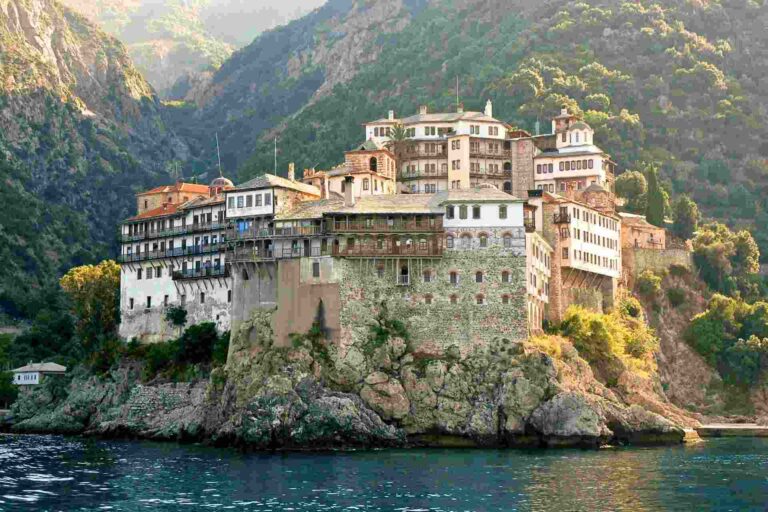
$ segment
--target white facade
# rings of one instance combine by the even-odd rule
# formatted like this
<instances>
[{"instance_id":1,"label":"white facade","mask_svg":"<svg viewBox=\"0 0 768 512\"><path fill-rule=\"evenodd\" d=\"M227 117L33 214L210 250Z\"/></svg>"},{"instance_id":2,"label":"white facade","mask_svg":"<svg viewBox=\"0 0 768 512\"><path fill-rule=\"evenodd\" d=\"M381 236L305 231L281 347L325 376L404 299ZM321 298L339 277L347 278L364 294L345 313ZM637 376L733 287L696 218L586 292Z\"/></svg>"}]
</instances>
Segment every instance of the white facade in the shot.
<instances>
[{"instance_id":1,"label":"white facade","mask_svg":"<svg viewBox=\"0 0 768 512\"><path fill-rule=\"evenodd\" d=\"M523 202L510 197L510 201L482 202L452 202L449 198L446 202L446 213L444 219L444 226L446 230L476 229L487 228L524 228L524 221Z\"/></svg>"},{"instance_id":2,"label":"white facade","mask_svg":"<svg viewBox=\"0 0 768 512\"><path fill-rule=\"evenodd\" d=\"M578 203L568 202L559 204L557 214L561 222L557 226L561 240L563 266L565 266L614 278L620 277L621 271L621 224L619 219L613 216L606 215Z\"/></svg>"},{"instance_id":3,"label":"white facade","mask_svg":"<svg viewBox=\"0 0 768 512\"><path fill-rule=\"evenodd\" d=\"M40 372L35 371L33 372L28 372L14 373L13 383L20 386L29 385L38 385L41 380L41 376Z\"/></svg>"},{"instance_id":4,"label":"white facade","mask_svg":"<svg viewBox=\"0 0 768 512\"><path fill-rule=\"evenodd\" d=\"M273 187L262 190L257 190L239 191L235 190L226 192L226 218L230 220L245 217L250 217L269 216L274 215L275 211L274 198L275 196Z\"/></svg>"},{"instance_id":5,"label":"white facade","mask_svg":"<svg viewBox=\"0 0 768 512\"><path fill-rule=\"evenodd\" d=\"M541 331L543 322L546 316L546 306L549 302L550 278L551 274L552 248L538 232L526 234L526 266L527 300L529 328L531 332Z\"/></svg>"}]
</instances>

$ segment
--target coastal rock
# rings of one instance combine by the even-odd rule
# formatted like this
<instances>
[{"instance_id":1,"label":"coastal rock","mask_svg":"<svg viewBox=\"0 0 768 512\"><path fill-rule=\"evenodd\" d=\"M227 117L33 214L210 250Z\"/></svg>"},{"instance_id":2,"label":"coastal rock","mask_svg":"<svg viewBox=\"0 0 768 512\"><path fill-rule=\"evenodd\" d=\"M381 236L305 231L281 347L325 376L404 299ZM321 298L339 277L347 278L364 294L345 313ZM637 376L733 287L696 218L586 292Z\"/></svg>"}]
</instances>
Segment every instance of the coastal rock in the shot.
<instances>
[{"instance_id":1,"label":"coastal rock","mask_svg":"<svg viewBox=\"0 0 768 512\"><path fill-rule=\"evenodd\" d=\"M410 402L405 395L405 391L401 383L396 379L389 380L386 375L380 373L373 374L366 379L366 383L360 392L360 396L368 406L381 415L386 420L398 420L403 418L410 412Z\"/></svg>"},{"instance_id":2,"label":"coastal rock","mask_svg":"<svg viewBox=\"0 0 768 512\"><path fill-rule=\"evenodd\" d=\"M553 439L559 439L557 444L600 444L610 439L612 433L605 424L605 417L583 395L569 392L563 393L544 403L533 412L530 418L530 423L533 428L551 441Z\"/></svg>"}]
</instances>

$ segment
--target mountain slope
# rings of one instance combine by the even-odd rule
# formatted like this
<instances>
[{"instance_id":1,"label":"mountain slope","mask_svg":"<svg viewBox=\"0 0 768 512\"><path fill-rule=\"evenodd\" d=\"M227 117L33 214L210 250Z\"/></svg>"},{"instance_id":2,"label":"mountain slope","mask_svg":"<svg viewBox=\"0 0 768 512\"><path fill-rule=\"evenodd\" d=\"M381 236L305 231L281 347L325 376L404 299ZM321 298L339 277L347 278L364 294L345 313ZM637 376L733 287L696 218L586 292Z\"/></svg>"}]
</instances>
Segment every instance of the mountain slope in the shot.
<instances>
[{"instance_id":1,"label":"mountain slope","mask_svg":"<svg viewBox=\"0 0 768 512\"><path fill-rule=\"evenodd\" d=\"M61 0L64 4L88 17L91 21L101 24L105 30L125 43L132 59L149 81L164 96L171 94L175 83L181 78L218 67L237 48L249 43L261 32L298 17L321 4L321 0L287 0L277 4L263 0Z\"/></svg>"},{"instance_id":2,"label":"mountain slope","mask_svg":"<svg viewBox=\"0 0 768 512\"><path fill-rule=\"evenodd\" d=\"M7 255L7 266L0 279L0 315L27 316L35 312L35 293L73 264L92 262L109 255L115 244L115 224L134 210L133 192L156 183L165 173L165 162L186 156L186 147L166 129L154 92L133 66L122 45L74 13L51 0L0 0L0 175L4 185L4 204L10 207L0 217L0 254Z\"/></svg>"},{"instance_id":3,"label":"mountain slope","mask_svg":"<svg viewBox=\"0 0 768 512\"><path fill-rule=\"evenodd\" d=\"M219 131L228 168L238 167L243 179L273 168L273 137L280 134L278 168L293 160L300 166L329 166L338 162L343 152L361 139L360 123L383 116L389 108L408 115L423 103L435 109L452 109L455 102L455 78L460 76L462 101L469 109L481 109L487 98L493 99L497 117L534 132L539 120L544 128L563 103L582 113L598 133L601 145L612 154L621 169L633 169L642 161L659 161L667 187L674 193L690 193L709 217L752 228L764 255L768 255L768 125L764 121L768 103L766 79L768 68L768 13L764 1L606 0L588 3L564 0L503 2L495 0L430 1L413 8L397 8L400 3L384 0L373 2L335 2L281 30L265 34L222 66L211 86L198 95L201 110L188 107L181 119L187 127L196 115L203 132L187 129L184 135L193 138ZM319 63L312 59L350 40L361 58L351 58L352 66L337 56ZM368 25L364 23L379 8L388 13L387 19ZM288 44L300 35L302 43Z\"/></svg>"}]
</instances>

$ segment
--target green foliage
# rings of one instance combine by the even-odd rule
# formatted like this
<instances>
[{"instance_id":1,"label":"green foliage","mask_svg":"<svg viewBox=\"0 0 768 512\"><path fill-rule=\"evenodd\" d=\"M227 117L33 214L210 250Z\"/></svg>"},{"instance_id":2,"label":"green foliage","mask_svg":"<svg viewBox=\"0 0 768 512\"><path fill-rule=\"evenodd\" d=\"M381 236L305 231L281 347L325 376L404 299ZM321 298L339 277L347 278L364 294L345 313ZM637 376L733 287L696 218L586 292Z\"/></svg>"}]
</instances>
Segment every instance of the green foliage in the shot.
<instances>
[{"instance_id":1,"label":"green foliage","mask_svg":"<svg viewBox=\"0 0 768 512\"><path fill-rule=\"evenodd\" d=\"M638 277L636 283L636 288L640 294L646 297L651 298L655 297L661 288L662 277L649 270L644 270Z\"/></svg>"},{"instance_id":2,"label":"green foliage","mask_svg":"<svg viewBox=\"0 0 768 512\"><path fill-rule=\"evenodd\" d=\"M710 301L706 311L693 318L685 334L686 341L704 357L710 365L717 368L726 380L732 384L744 386L753 386L759 383L768 369L768 303L760 302L751 305L739 300L715 294Z\"/></svg>"},{"instance_id":3,"label":"green foliage","mask_svg":"<svg viewBox=\"0 0 768 512\"><path fill-rule=\"evenodd\" d=\"M645 176L640 171L627 171L617 177L615 183L615 191L618 196L626 199L626 207L627 211L639 214L645 213L647 200L648 185Z\"/></svg>"},{"instance_id":4,"label":"green foliage","mask_svg":"<svg viewBox=\"0 0 768 512\"><path fill-rule=\"evenodd\" d=\"M622 303L615 313L609 314L596 313L577 306L569 307L560 328L562 335L570 338L580 355L593 364L600 364L615 359L623 360L633 367L645 372L653 366L653 353L658 347L658 340L645 322L644 316L636 308L640 306L635 299L628 299Z\"/></svg>"},{"instance_id":5,"label":"green foliage","mask_svg":"<svg viewBox=\"0 0 768 512\"><path fill-rule=\"evenodd\" d=\"M190 326L184 332L178 340L178 345L174 360L178 363L189 363L193 364L202 363L207 363L213 360L214 349L219 339L215 324L211 322L207 322Z\"/></svg>"},{"instance_id":6,"label":"green foliage","mask_svg":"<svg viewBox=\"0 0 768 512\"><path fill-rule=\"evenodd\" d=\"M646 211L646 219L649 223L660 227L664 227L665 199L664 192L659 182L658 169L655 165L647 166L646 173L647 187L648 185Z\"/></svg>"},{"instance_id":7,"label":"green foliage","mask_svg":"<svg viewBox=\"0 0 768 512\"><path fill-rule=\"evenodd\" d=\"M711 223L701 227L693 240L694 260L702 278L713 290L723 293L730 294L738 291L746 298L754 298L759 296L760 290L753 279L759 270L759 250L751 234L747 231L732 232L727 226L717 223Z\"/></svg>"},{"instance_id":8,"label":"green foliage","mask_svg":"<svg viewBox=\"0 0 768 512\"><path fill-rule=\"evenodd\" d=\"M695 202L688 195L681 195L676 200L673 207L674 224L672 230L675 235L684 240L691 239L698 228L701 219L701 215Z\"/></svg>"},{"instance_id":9,"label":"green foliage","mask_svg":"<svg viewBox=\"0 0 768 512\"><path fill-rule=\"evenodd\" d=\"M182 327L186 325L187 319L187 313L186 309L181 306L172 305L166 308L165 315L165 320L174 326L178 327Z\"/></svg>"},{"instance_id":10,"label":"green foliage","mask_svg":"<svg viewBox=\"0 0 768 512\"><path fill-rule=\"evenodd\" d=\"M686 302L686 295L684 290L680 288L669 288L667 291L667 297L670 304L674 307L678 307Z\"/></svg>"}]
</instances>

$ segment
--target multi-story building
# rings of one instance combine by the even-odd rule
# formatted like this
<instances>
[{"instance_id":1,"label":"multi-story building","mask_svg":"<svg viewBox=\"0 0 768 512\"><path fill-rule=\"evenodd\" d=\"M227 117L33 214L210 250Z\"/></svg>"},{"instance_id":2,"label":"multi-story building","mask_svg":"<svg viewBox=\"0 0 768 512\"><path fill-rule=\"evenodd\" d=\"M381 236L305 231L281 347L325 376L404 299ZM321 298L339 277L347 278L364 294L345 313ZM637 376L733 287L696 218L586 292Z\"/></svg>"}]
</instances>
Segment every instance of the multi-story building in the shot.
<instances>
[{"instance_id":1,"label":"multi-story building","mask_svg":"<svg viewBox=\"0 0 768 512\"><path fill-rule=\"evenodd\" d=\"M533 333L542 332L543 323L546 318L549 301L552 256L553 250L541 234L535 231L529 231L526 236L526 259L527 297L529 331Z\"/></svg>"},{"instance_id":2,"label":"multi-story building","mask_svg":"<svg viewBox=\"0 0 768 512\"><path fill-rule=\"evenodd\" d=\"M395 157L382 141L370 139L352 151L345 153L345 163L326 171L320 171L313 169L308 169L304 171L302 182L317 187L321 192L322 198L327 198L334 194L341 196L345 195L346 177L352 175L355 179L353 183L353 196L358 197L372 195L395 194L397 190L397 174Z\"/></svg>"},{"instance_id":3,"label":"multi-story building","mask_svg":"<svg viewBox=\"0 0 768 512\"><path fill-rule=\"evenodd\" d=\"M137 338L149 342L161 341L177 334L176 329L166 321L165 314L169 306L183 307L187 312L188 325L209 321L214 322L221 331L229 329L230 320L229 305L232 299L231 284L226 263L225 217L223 192L233 185L228 179L218 178L209 186L205 186L207 193L203 195L201 185L179 183L171 187L162 187L138 195L140 213L124 221L121 227L121 316L120 335L127 339ZM152 209L146 209L156 197L164 198L165 202ZM162 191L162 197L153 191Z\"/></svg>"},{"instance_id":4,"label":"multi-story building","mask_svg":"<svg viewBox=\"0 0 768 512\"><path fill-rule=\"evenodd\" d=\"M551 272L548 315L549 320L558 322L569 305L578 304L597 310L607 309L612 306L621 272L621 219L616 213L597 205L607 191L603 190L585 194L586 203L538 190L529 192L529 203L536 207L536 224L552 249Z\"/></svg>"},{"instance_id":5,"label":"multi-story building","mask_svg":"<svg viewBox=\"0 0 768 512\"><path fill-rule=\"evenodd\" d=\"M615 165L604 151L594 144L594 130L587 124L571 114L564 108L559 115L552 120L552 135L537 140L537 145L543 150L533 158L535 171L534 178L536 189L578 199L578 194L593 184L600 185L611 191L613 186Z\"/></svg>"},{"instance_id":6,"label":"multi-story building","mask_svg":"<svg viewBox=\"0 0 768 512\"><path fill-rule=\"evenodd\" d=\"M521 171L530 170L531 162L527 156L534 152L534 144L525 132L513 131L509 125L493 117L493 105L488 101L484 112L465 111L460 106L455 113L429 113L426 106L420 107L418 114L400 119L390 110L388 118L365 123L366 138L380 144L385 144L389 141L392 128L397 125L402 125L408 135L408 143L399 163L399 180L413 193L434 193L447 190L466 189L485 184L491 184L506 192L512 193L512 171L515 166Z\"/></svg>"}]
</instances>

